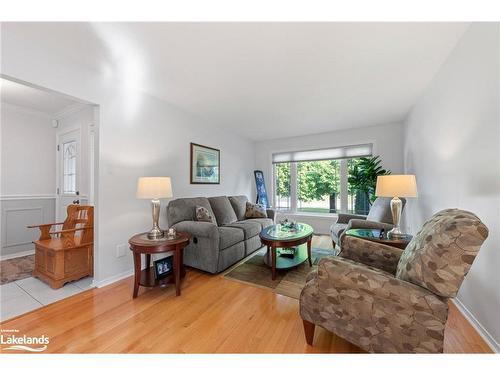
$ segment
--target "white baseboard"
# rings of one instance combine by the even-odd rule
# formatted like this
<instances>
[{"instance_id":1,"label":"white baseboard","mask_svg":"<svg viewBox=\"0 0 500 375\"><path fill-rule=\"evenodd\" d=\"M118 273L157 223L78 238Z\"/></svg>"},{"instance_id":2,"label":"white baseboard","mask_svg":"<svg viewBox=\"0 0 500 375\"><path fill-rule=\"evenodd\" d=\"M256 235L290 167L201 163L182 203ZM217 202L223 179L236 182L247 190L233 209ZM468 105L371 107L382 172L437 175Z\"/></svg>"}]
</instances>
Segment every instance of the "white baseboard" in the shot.
<instances>
[{"instance_id":1,"label":"white baseboard","mask_svg":"<svg viewBox=\"0 0 500 375\"><path fill-rule=\"evenodd\" d=\"M0 261L9 260L9 259L13 259L30 255L32 255L36 252L35 251L33 248L32 250L30 250L19 252L12 254L4 255L0 256Z\"/></svg>"},{"instance_id":2,"label":"white baseboard","mask_svg":"<svg viewBox=\"0 0 500 375\"><path fill-rule=\"evenodd\" d=\"M101 281L95 282L95 286L98 288L102 288L103 287L119 281L123 279L131 276L134 275L134 271L135 270L131 269L112 276Z\"/></svg>"},{"instance_id":3,"label":"white baseboard","mask_svg":"<svg viewBox=\"0 0 500 375\"><path fill-rule=\"evenodd\" d=\"M482 325L460 300L457 298L451 300L463 315L471 324L485 341L492 350L496 353L500 353L500 345Z\"/></svg>"}]
</instances>

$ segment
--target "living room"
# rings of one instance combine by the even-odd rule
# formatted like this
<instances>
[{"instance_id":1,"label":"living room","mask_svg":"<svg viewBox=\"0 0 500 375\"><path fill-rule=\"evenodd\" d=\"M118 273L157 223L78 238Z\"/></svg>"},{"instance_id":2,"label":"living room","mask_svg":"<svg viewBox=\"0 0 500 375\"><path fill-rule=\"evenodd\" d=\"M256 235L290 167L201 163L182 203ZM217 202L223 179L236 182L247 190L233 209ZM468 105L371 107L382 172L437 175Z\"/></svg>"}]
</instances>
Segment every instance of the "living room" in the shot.
<instances>
[{"instance_id":1,"label":"living room","mask_svg":"<svg viewBox=\"0 0 500 375\"><path fill-rule=\"evenodd\" d=\"M33 228L33 276L56 290L86 277L93 283L72 296L2 319L2 336L49 337L48 345L27 345L51 353L488 353L500 351L498 255L500 220L499 88L500 30L499 22L256 22L1 22L1 80L61 95L98 108L92 121L96 143L89 180L94 188L92 200L75 203L77 211L92 206L92 224L78 216L76 222L92 232L91 270L62 278L57 285L37 267L50 261L48 242L60 239ZM4 153L12 140L6 130L2 105L2 216L12 189L6 193L5 171L12 159ZM55 215L36 222L12 221L21 227L66 221ZM2 257L5 239L13 225L2 226ZM80 253L66 256L62 262L81 260ZM2 289L2 312L11 301ZM383 304L367 312L370 298ZM2 340L1 354L19 350L7 349ZM70 235L62 229L61 243Z\"/></svg>"}]
</instances>

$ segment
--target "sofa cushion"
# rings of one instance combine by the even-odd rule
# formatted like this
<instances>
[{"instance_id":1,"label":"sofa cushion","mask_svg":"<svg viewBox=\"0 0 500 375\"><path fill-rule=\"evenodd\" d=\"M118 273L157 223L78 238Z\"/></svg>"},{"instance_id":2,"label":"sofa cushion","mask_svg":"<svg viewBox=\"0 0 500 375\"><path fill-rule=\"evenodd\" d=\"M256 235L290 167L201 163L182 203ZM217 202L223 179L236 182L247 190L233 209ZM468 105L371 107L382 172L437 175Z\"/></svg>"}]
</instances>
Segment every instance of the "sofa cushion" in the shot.
<instances>
[{"instance_id":1,"label":"sofa cushion","mask_svg":"<svg viewBox=\"0 0 500 375\"><path fill-rule=\"evenodd\" d=\"M254 218L252 219L248 219L244 221L249 222L253 222L258 223L261 227L261 229L263 229L274 224L273 220L269 218Z\"/></svg>"},{"instance_id":2,"label":"sofa cushion","mask_svg":"<svg viewBox=\"0 0 500 375\"><path fill-rule=\"evenodd\" d=\"M181 198L173 200L168 203L167 212L168 225L171 226L179 222L184 221L191 221L195 220L195 210L197 206L205 207L213 216L213 212L210 204L208 199L204 197L198 197L196 198Z\"/></svg>"},{"instance_id":3,"label":"sofa cushion","mask_svg":"<svg viewBox=\"0 0 500 375\"><path fill-rule=\"evenodd\" d=\"M222 227L218 227L219 235L219 250L225 249L231 246L236 244L236 243L244 241L244 231L240 228L236 228L226 226Z\"/></svg>"},{"instance_id":4,"label":"sofa cushion","mask_svg":"<svg viewBox=\"0 0 500 375\"><path fill-rule=\"evenodd\" d=\"M254 204L250 202L246 202L246 207L245 218L267 218L267 214L266 209L264 206L258 204Z\"/></svg>"},{"instance_id":5,"label":"sofa cushion","mask_svg":"<svg viewBox=\"0 0 500 375\"><path fill-rule=\"evenodd\" d=\"M215 224L217 224L215 218L208 209L204 208L206 207L197 206L195 210L195 217L197 221L205 222L209 222Z\"/></svg>"},{"instance_id":6,"label":"sofa cushion","mask_svg":"<svg viewBox=\"0 0 500 375\"><path fill-rule=\"evenodd\" d=\"M236 214L238 222L245 219L246 206L246 202L249 200L246 196L242 195L239 196L231 196L230 195L229 200Z\"/></svg>"},{"instance_id":7,"label":"sofa cushion","mask_svg":"<svg viewBox=\"0 0 500 375\"><path fill-rule=\"evenodd\" d=\"M226 226L234 228L239 228L243 230L245 239L249 239L250 238L258 235L261 230L262 229L260 224L258 223L246 220L244 221L240 221L226 225Z\"/></svg>"},{"instance_id":8,"label":"sofa cushion","mask_svg":"<svg viewBox=\"0 0 500 375\"><path fill-rule=\"evenodd\" d=\"M238 221L234 210L227 196L220 196L218 197L212 197L208 198L216 219L219 226L223 226Z\"/></svg>"}]
</instances>

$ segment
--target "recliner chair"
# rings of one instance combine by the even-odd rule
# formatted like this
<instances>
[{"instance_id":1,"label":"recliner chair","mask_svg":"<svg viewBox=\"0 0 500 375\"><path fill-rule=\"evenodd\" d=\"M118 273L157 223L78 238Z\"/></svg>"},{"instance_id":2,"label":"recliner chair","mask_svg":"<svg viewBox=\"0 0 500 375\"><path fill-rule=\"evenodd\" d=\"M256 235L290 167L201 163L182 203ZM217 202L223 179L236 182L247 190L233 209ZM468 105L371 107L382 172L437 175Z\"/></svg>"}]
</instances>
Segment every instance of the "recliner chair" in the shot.
<instances>
[{"instance_id":1,"label":"recliner chair","mask_svg":"<svg viewBox=\"0 0 500 375\"><path fill-rule=\"evenodd\" d=\"M474 213L456 209L448 209L439 212L429 219L404 250L350 236L345 237L340 255L321 259L317 270L308 275L307 282L300 295L300 311L308 344L312 345L315 325L319 325L369 352L388 353L439 353L443 352L444 329L448 314L448 299L455 297L479 250L488 235L488 229Z\"/></svg>"},{"instance_id":2,"label":"recliner chair","mask_svg":"<svg viewBox=\"0 0 500 375\"><path fill-rule=\"evenodd\" d=\"M337 221L330 227L331 236L334 250L337 244L341 246L343 235L349 229L359 228L362 229L384 229L387 231L393 228L393 221L390 206L390 202L392 198L377 197L371 207L368 215L360 215L339 213ZM406 198L399 198L402 200L403 210L406 203Z\"/></svg>"}]
</instances>

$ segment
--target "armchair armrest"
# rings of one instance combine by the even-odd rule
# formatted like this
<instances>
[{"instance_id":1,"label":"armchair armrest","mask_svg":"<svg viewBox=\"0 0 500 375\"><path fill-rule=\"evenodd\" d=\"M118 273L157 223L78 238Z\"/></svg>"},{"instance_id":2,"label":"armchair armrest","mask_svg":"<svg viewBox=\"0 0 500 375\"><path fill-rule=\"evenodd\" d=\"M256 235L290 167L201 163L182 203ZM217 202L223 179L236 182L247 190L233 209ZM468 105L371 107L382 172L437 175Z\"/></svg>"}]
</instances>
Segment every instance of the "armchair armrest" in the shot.
<instances>
[{"instance_id":1,"label":"armchair armrest","mask_svg":"<svg viewBox=\"0 0 500 375\"><path fill-rule=\"evenodd\" d=\"M48 223L50 224L30 225L26 227L30 229L35 228L39 228L40 232L40 236L38 240L40 241L44 240L51 239L50 231L53 225L54 226L58 225L62 225L65 223Z\"/></svg>"},{"instance_id":2,"label":"armchair armrest","mask_svg":"<svg viewBox=\"0 0 500 375\"><path fill-rule=\"evenodd\" d=\"M46 226L48 226L63 225L64 223L65 222L62 222L58 223L50 223L46 224L32 225L27 226L27 228L38 228Z\"/></svg>"},{"instance_id":3,"label":"armchair armrest","mask_svg":"<svg viewBox=\"0 0 500 375\"><path fill-rule=\"evenodd\" d=\"M51 235L60 234L66 234L84 230L89 229L93 229L93 226L85 226L87 227L82 227L78 228L68 229L57 231L52 232L48 233Z\"/></svg>"},{"instance_id":4,"label":"armchair armrest","mask_svg":"<svg viewBox=\"0 0 500 375\"><path fill-rule=\"evenodd\" d=\"M346 235L343 239L341 250L339 256L357 262L386 271L394 275L396 271L399 260L404 250L395 247L358 238Z\"/></svg>"},{"instance_id":5,"label":"armchair armrest","mask_svg":"<svg viewBox=\"0 0 500 375\"><path fill-rule=\"evenodd\" d=\"M184 221L176 223L172 226L178 231L186 232L194 236L203 237L214 238L218 238L218 229L217 225L209 222L191 221Z\"/></svg>"},{"instance_id":6,"label":"armchair armrest","mask_svg":"<svg viewBox=\"0 0 500 375\"><path fill-rule=\"evenodd\" d=\"M346 230L351 229L384 229L387 231L392 229L393 225L391 224L374 221L364 220L355 219L351 219L348 223Z\"/></svg>"},{"instance_id":7,"label":"armchair armrest","mask_svg":"<svg viewBox=\"0 0 500 375\"><path fill-rule=\"evenodd\" d=\"M408 320L414 320L415 324L428 326L434 328L443 327L446 321L448 308L445 300L426 289L395 277L385 272L364 266L349 260L336 257L328 257L320 260L318 267L318 293L336 298L340 296L353 301L344 301L342 308L347 310L351 309L354 317L364 313L369 320L377 319L376 316L383 312L387 314L386 318L391 319L391 311L394 319L401 319L405 315ZM429 314L426 318L421 314Z\"/></svg>"},{"instance_id":8,"label":"armchair armrest","mask_svg":"<svg viewBox=\"0 0 500 375\"><path fill-rule=\"evenodd\" d=\"M338 216L336 223L341 224L345 224L349 223L350 220L355 219L362 220L366 220L366 216L365 215L347 214L343 213L339 213Z\"/></svg>"}]
</instances>

